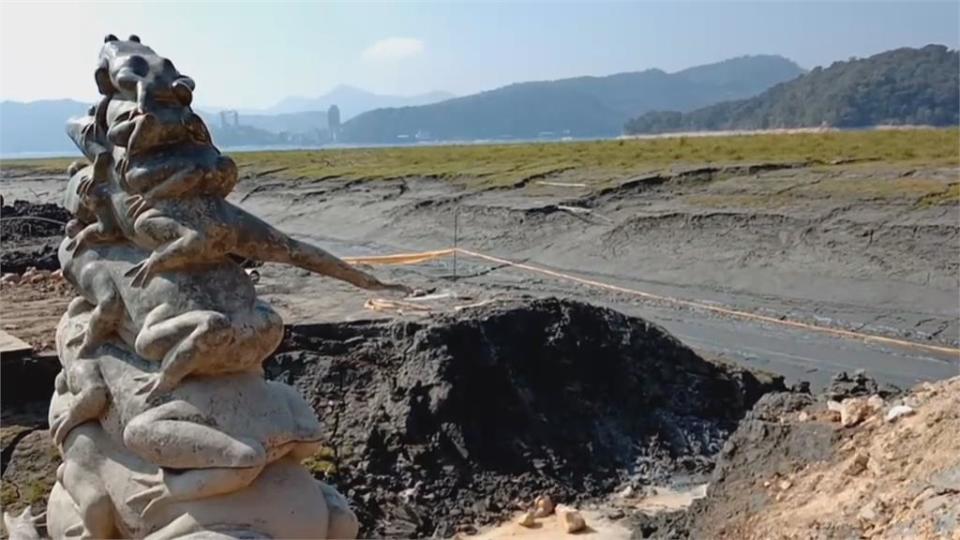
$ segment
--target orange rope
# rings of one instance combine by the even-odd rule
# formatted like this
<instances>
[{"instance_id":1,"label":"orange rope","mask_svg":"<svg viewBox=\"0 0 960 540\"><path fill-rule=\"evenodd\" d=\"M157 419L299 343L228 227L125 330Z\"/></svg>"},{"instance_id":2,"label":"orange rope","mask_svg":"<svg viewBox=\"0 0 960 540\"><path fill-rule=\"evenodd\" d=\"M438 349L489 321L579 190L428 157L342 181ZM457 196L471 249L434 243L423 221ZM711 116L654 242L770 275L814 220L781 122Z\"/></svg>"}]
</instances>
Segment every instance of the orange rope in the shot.
<instances>
[{"instance_id":1,"label":"orange rope","mask_svg":"<svg viewBox=\"0 0 960 540\"><path fill-rule=\"evenodd\" d=\"M875 342L960 356L960 348L934 345L841 329L822 326L722 307L701 302L659 295L606 283L544 268L538 266L512 261L498 257L460 248L451 248L440 250L383 256L359 257L347 257L343 259L351 264L388 265L414 264L449 256L456 253L519 269L589 286L643 298L734 317L836 336L866 342Z\"/></svg>"},{"instance_id":2,"label":"orange rope","mask_svg":"<svg viewBox=\"0 0 960 540\"><path fill-rule=\"evenodd\" d=\"M344 261L350 264L379 265L395 265L416 264L443 257L449 256L454 253L454 249L439 250L415 253L401 254L382 256L354 257L343 257Z\"/></svg>"},{"instance_id":3,"label":"orange rope","mask_svg":"<svg viewBox=\"0 0 960 540\"><path fill-rule=\"evenodd\" d=\"M877 342L960 356L960 349L951 347L933 345L840 329L826 327L790 320L771 317L743 311L725 308L704 303L657 295L601 282L522 263L512 261L463 249L457 248L458 253L493 262L590 286L641 297L709 311L730 316L800 329L871 342Z\"/></svg>"}]
</instances>

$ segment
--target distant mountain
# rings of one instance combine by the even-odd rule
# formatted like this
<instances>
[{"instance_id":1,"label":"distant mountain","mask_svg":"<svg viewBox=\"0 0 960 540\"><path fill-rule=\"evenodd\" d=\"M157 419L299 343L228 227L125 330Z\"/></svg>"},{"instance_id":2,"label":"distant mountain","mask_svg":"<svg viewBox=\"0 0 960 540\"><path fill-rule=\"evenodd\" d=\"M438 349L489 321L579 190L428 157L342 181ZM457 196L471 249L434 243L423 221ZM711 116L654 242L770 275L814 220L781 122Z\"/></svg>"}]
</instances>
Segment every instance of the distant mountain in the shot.
<instances>
[{"instance_id":1,"label":"distant mountain","mask_svg":"<svg viewBox=\"0 0 960 540\"><path fill-rule=\"evenodd\" d=\"M348 86L339 86L326 95L315 98L287 98L273 107L263 110L239 110L239 124L245 129L224 129L219 112L227 109L212 106L196 110L209 126L216 142L225 146L253 146L309 144L314 145L329 141L327 111L330 105L336 104L341 112L341 119L380 107L427 104L443 100L454 96L441 91L411 97L379 95ZM91 104L66 99L61 100L42 100L25 103L12 101L0 101L0 154L7 156L28 153L78 153L63 131L67 118L84 115Z\"/></svg>"},{"instance_id":2,"label":"distant mountain","mask_svg":"<svg viewBox=\"0 0 960 540\"><path fill-rule=\"evenodd\" d=\"M861 127L892 124L957 125L960 117L960 53L941 45L929 45L920 49L904 48L884 52L867 58L835 63L826 68L816 68L802 77L775 86L753 98L721 103L685 113L676 110L647 113L628 122L624 131L633 134L709 130L740 130L826 126L841 127Z\"/></svg>"},{"instance_id":3,"label":"distant mountain","mask_svg":"<svg viewBox=\"0 0 960 540\"><path fill-rule=\"evenodd\" d=\"M424 106L380 109L361 114L343 125L343 140L350 142L394 142L413 139L462 140L496 138L533 138L541 136L565 136L582 137L619 135L627 119L651 110L666 109L689 110L734 97L748 97L764 90L773 84L794 78L805 72L787 58L763 55L742 57L670 74L658 69L599 77L581 77L551 81L518 83L493 90Z\"/></svg>"},{"instance_id":4,"label":"distant mountain","mask_svg":"<svg viewBox=\"0 0 960 540\"><path fill-rule=\"evenodd\" d=\"M248 112L262 114L273 114L292 113L312 111L325 111L332 105L337 105L341 111L341 117L345 120L364 112L379 108L424 105L438 102L455 97L452 93L438 91L414 96L403 96L381 95L346 85L339 85L325 95L313 98L296 96L285 98L275 105L267 109Z\"/></svg>"},{"instance_id":5,"label":"distant mountain","mask_svg":"<svg viewBox=\"0 0 960 540\"><path fill-rule=\"evenodd\" d=\"M755 55L739 57L711 64L693 67L678 72L674 74L693 83L711 86L721 93L728 94L722 99L730 99L758 94L779 83L793 79L805 72L794 62L777 55Z\"/></svg>"},{"instance_id":6,"label":"distant mountain","mask_svg":"<svg viewBox=\"0 0 960 540\"><path fill-rule=\"evenodd\" d=\"M65 134L65 123L68 118L85 115L91 104L65 99L63 100L45 100L26 103L11 101L0 101L0 154L6 155L30 152L62 152L66 154L80 154L75 146Z\"/></svg>"},{"instance_id":7,"label":"distant mountain","mask_svg":"<svg viewBox=\"0 0 960 540\"><path fill-rule=\"evenodd\" d=\"M67 119L86 114L91 104L66 99L62 100L43 100L26 103L10 101L0 102L0 155L7 157L25 154L56 154L67 155L80 153L64 132ZM197 110L209 127L216 143L225 146L316 145L329 141L326 110L309 112L273 115L239 115L240 129L224 129L219 113Z\"/></svg>"}]
</instances>

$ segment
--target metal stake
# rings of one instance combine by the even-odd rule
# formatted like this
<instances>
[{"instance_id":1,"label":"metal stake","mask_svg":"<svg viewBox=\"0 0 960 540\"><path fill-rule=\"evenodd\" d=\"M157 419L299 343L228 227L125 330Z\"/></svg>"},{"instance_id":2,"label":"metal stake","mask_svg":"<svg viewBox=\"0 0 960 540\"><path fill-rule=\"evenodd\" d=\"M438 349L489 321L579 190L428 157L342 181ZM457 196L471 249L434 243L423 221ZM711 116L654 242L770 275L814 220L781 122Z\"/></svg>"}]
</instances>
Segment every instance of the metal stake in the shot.
<instances>
[{"instance_id":1,"label":"metal stake","mask_svg":"<svg viewBox=\"0 0 960 540\"><path fill-rule=\"evenodd\" d=\"M458 246L459 226L459 205L455 207L454 222L454 236L453 267L453 281L457 281L457 250Z\"/></svg>"}]
</instances>

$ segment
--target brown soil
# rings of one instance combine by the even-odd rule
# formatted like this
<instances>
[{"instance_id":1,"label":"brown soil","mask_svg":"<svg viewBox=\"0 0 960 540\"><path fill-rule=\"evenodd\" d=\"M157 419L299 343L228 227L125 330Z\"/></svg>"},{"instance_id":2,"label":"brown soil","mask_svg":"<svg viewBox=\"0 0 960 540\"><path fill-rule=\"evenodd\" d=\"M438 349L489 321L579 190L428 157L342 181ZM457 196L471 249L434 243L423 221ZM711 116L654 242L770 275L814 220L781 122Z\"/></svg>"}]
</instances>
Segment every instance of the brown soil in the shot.
<instances>
[{"instance_id":1,"label":"brown soil","mask_svg":"<svg viewBox=\"0 0 960 540\"><path fill-rule=\"evenodd\" d=\"M823 401L774 393L764 397L743 421L722 452L706 499L696 502L689 512L667 516L638 517L634 520L635 538L805 539L810 538L960 538L960 421L960 376L937 383L924 383L901 397L888 396L882 407L852 427L843 428ZM888 423L883 417L892 406L907 403L916 413Z\"/></svg>"},{"instance_id":2,"label":"brown soil","mask_svg":"<svg viewBox=\"0 0 960 540\"><path fill-rule=\"evenodd\" d=\"M960 388L960 377L938 383L924 383L903 400L915 408L916 414L891 423L883 422L883 411L874 414L857 427L841 430L842 441L836 453L827 460L809 465L793 474L768 479L761 485L772 501L756 514L731 519L724 532L733 538L797 538L858 536L864 538L912 538L921 539L960 538Z\"/></svg>"},{"instance_id":3,"label":"brown soil","mask_svg":"<svg viewBox=\"0 0 960 540\"><path fill-rule=\"evenodd\" d=\"M72 286L61 279L52 277L33 283L3 284L0 299L0 313L3 313L2 325L3 329L33 346L35 352L52 352L55 347L54 341L57 324L75 294Z\"/></svg>"}]
</instances>

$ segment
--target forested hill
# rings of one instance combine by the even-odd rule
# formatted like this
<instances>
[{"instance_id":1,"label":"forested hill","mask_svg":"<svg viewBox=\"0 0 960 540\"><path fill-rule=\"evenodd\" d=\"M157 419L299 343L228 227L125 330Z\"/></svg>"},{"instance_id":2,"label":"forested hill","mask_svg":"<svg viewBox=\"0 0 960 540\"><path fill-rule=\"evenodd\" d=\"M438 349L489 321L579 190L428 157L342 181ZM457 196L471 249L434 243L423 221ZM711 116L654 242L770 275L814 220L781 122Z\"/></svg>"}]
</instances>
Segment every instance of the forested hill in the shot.
<instances>
[{"instance_id":1,"label":"forested hill","mask_svg":"<svg viewBox=\"0 0 960 540\"><path fill-rule=\"evenodd\" d=\"M716 104L689 112L667 111L650 112L626 122L625 132L632 134L695 131L766 129L825 126L849 128L883 125L927 125L938 126L957 125L960 120L960 54L942 45L929 45L920 49L904 48L884 52L868 58L837 62L826 68L817 67L802 77L776 85L756 97Z\"/></svg>"},{"instance_id":2,"label":"forested hill","mask_svg":"<svg viewBox=\"0 0 960 540\"><path fill-rule=\"evenodd\" d=\"M620 134L625 120L647 111L661 109L689 110L722 101L756 95L773 85L800 76L804 71L793 62L780 56L760 55L742 57L672 73L656 69L597 77L579 77L559 80L517 83L480 93L422 106L380 109L363 113L343 125L343 141L360 143L381 142L400 142L413 139L444 140L505 139L511 138L615 136Z\"/></svg>"}]
</instances>

